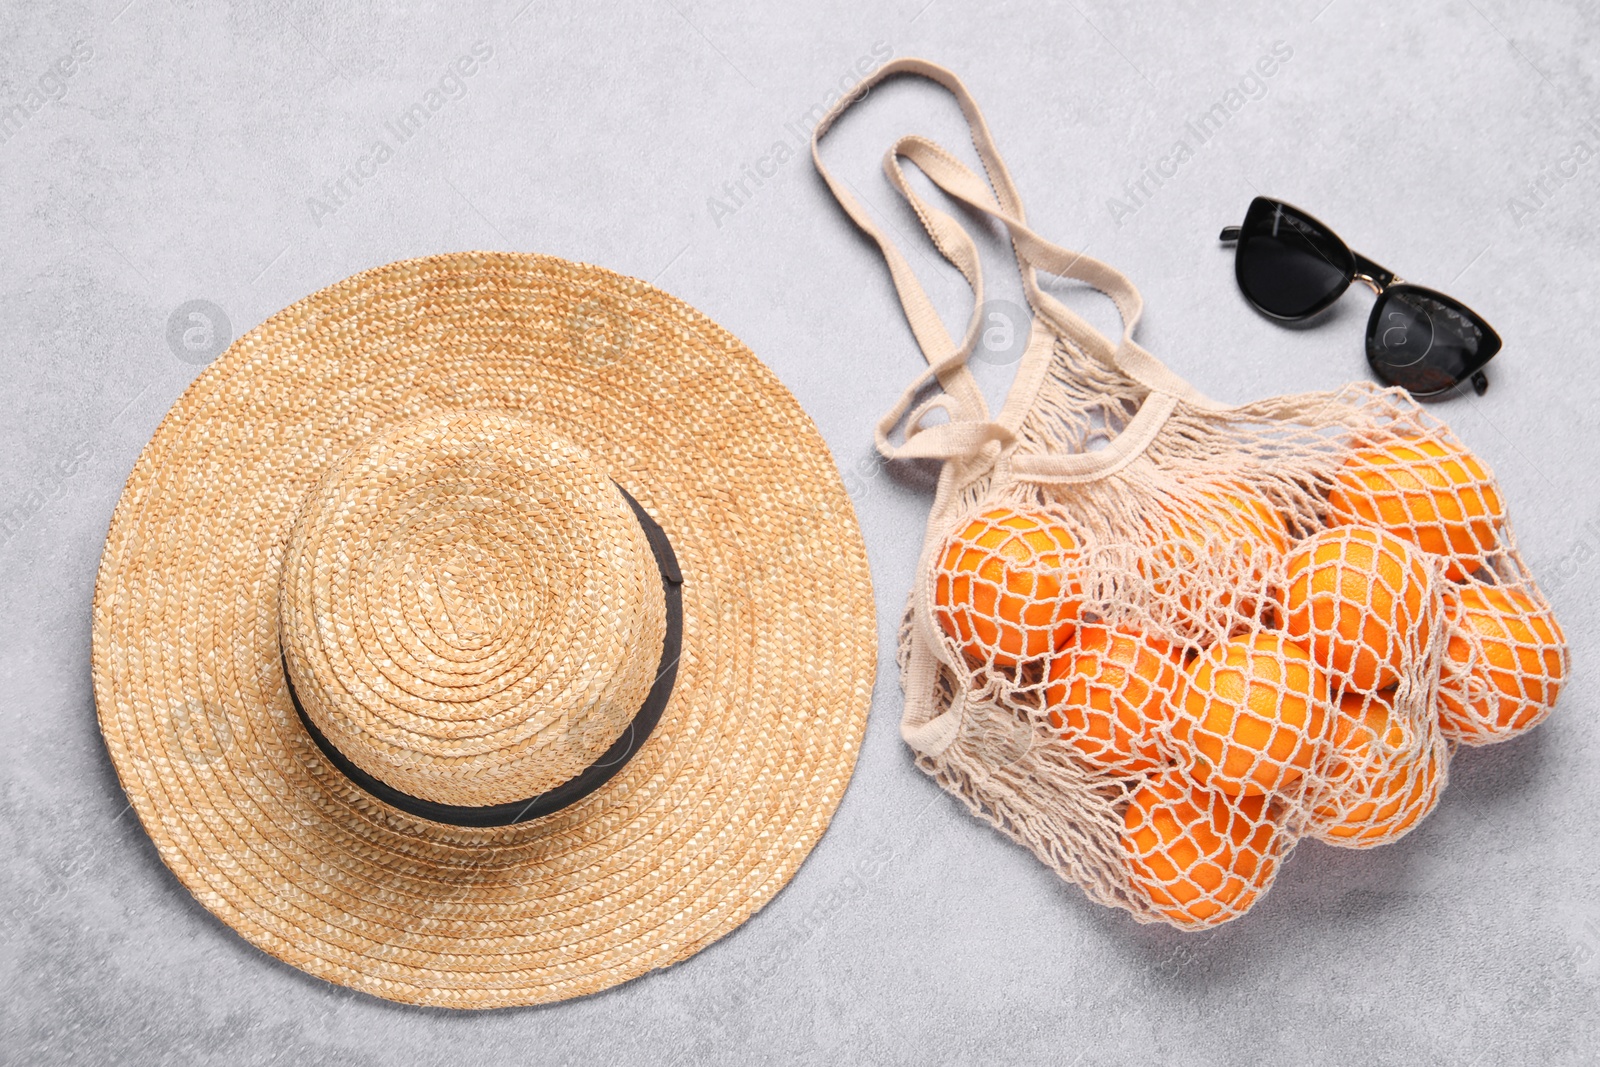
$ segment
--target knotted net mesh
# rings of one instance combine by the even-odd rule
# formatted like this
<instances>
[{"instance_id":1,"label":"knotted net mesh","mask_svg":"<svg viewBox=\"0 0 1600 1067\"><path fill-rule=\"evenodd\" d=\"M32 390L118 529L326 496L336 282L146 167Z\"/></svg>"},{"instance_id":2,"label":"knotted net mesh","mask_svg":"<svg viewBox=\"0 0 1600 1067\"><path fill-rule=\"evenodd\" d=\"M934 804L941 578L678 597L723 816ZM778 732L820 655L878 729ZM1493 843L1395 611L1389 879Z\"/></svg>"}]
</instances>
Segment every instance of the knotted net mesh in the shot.
<instances>
[{"instance_id":1,"label":"knotted net mesh","mask_svg":"<svg viewBox=\"0 0 1600 1067\"><path fill-rule=\"evenodd\" d=\"M1553 706L1568 664L1563 633L1519 555L1501 495L1487 467L1404 393L1356 383L1337 392L1277 398L1217 412L1178 403L1143 451L1116 470L1088 481L1027 475L1005 459L963 487L902 633L904 662L923 633L939 642L934 718L955 708L961 724L947 748L919 760L949 790L1099 901L1184 928L1213 926L1242 914L1262 895L1299 838L1360 849L1393 841L1413 828L1439 801L1454 744L1491 744L1538 724ZM1123 432L1149 392L1061 338L1020 438L1018 456L1081 453Z\"/></svg>"},{"instance_id":2,"label":"knotted net mesh","mask_svg":"<svg viewBox=\"0 0 1600 1067\"><path fill-rule=\"evenodd\" d=\"M1564 636L1517 550L1502 496L1489 469L1403 391L1367 384L1230 406L1207 399L1133 340L1143 303L1134 285L1106 263L1050 243L1028 227L1016 187L971 94L952 72L921 59L888 62L817 124L812 158L843 210L880 246L911 330L930 366L877 428L884 456L944 462L899 648L906 701L901 730L922 768L983 817L1102 903L1183 928L1209 927L1239 916L1260 899L1298 841L1308 836L1342 847L1375 847L1408 833L1440 800L1454 746L1491 744L1537 725L1554 705L1569 663ZM819 139L874 84L904 74L939 83L960 103L984 175L922 136L897 139L883 161L886 176L976 298L964 339L952 338L894 238L821 160ZM933 205L905 178L904 160L952 200L1005 226L1034 321L1004 409L992 417L967 365L985 323L980 251L959 219ZM1038 284L1039 272L1083 282L1113 299L1124 323L1121 340L1100 333Z\"/></svg>"}]
</instances>

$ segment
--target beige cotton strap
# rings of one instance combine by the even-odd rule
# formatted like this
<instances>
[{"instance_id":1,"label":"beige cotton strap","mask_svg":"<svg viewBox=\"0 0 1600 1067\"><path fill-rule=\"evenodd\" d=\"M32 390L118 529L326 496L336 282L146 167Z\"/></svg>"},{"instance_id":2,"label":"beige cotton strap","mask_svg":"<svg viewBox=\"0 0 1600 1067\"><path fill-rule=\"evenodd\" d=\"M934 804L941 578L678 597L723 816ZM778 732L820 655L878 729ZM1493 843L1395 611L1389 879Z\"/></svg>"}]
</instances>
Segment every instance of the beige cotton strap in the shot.
<instances>
[{"instance_id":1,"label":"beige cotton strap","mask_svg":"<svg viewBox=\"0 0 1600 1067\"><path fill-rule=\"evenodd\" d=\"M865 206L822 163L819 144L829 128L870 86L899 71L922 73L949 87L960 85L949 72L919 60L898 60L885 65L863 82L858 92L842 99L819 121L812 135L812 161L839 203L857 226L877 243L885 259L911 329L940 386L950 398L947 412L953 422L988 422L988 409L967 365L979 333L975 316L959 346L949 334L899 246L875 223ZM982 281L975 247L963 230L960 239L942 250L973 288L978 304L982 302ZM911 407L917 393L927 385L927 376L920 376L893 411L878 426L877 442L880 452L890 459L905 455L888 440L890 432ZM988 139L987 131L975 107L967 114L976 138ZM936 245L943 234L933 234Z\"/></svg>"},{"instance_id":2,"label":"beige cotton strap","mask_svg":"<svg viewBox=\"0 0 1600 1067\"><path fill-rule=\"evenodd\" d=\"M932 458L944 461L917 574L927 576L962 487L1002 462L1011 478L1044 482L1084 481L1103 476L1137 459L1181 400L1196 406L1215 406L1143 349L1131 338L1142 311L1142 298L1127 277L1101 261L1046 241L1027 226L1021 199L974 98L953 72L925 60L906 58L884 65L820 119L812 138L813 163L846 213L881 249L913 333L929 365L876 426L877 447L886 458ZM844 182L835 178L821 160L820 142L836 120L873 86L900 73L926 77L947 89L959 103L987 181L934 142L914 136L900 138L887 152L883 166L889 181L912 208L937 249L962 275L974 294L973 310L960 343L951 337L903 253ZM906 178L900 160L912 162L947 195L1000 221L1008 229L1028 303L1035 313L1029 341L1000 416L992 418L968 366L982 329L983 279L978 247L962 223L919 197ZM1057 336L1068 338L1105 366L1115 368L1148 391L1138 413L1102 450L1071 454L1016 454L1017 434L1052 363ZM906 704L901 725L902 736L917 753L937 760L957 738L964 711L961 700L936 715L938 660L948 653L930 628L925 581L913 587L911 654L905 677ZM1114 342L1040 288L1037 270L1084 282L1113 299L1123 320L1122 338ZM892 434L903 424L904 444L894 444ZM943 392L921 400L935 380ZM930 425L924 420L941 412L947 421Z\"/></svg>"},{"instance_id":3,"label":"beige cotton strap","mask_svg":"<svg viewBox=\"0 0 1600 1067\"><path fill-rule=\"evenodd\" d=\"M987 450L991 459L1010 443L1028 412L1051 355L1049 344L1030 344L1001 415L992 422L967 365L982 328L983 280L977 247L963 225L919 196L907 181L900 160L911 161L948 195L1001 221L1011 236L1026 296L1036 313L1102 363L1117 369L1153 393L1167 394L1200 407L1217 407L1132 340L1143 306L1139 292L1123 274L1098 259L1052 244L1027 227L1020 197L977 104L958 76L926 60L907 58L887 63L822 118L812 136L813 161L844 210L881 248L914 335L930 365L877 426L877 446L887 458L977 459ZM875 84L900 73L926 77L950 91L960 104L988 182L939 145L919 136L903 137L892 146L884 160L885 174L915 212L939 252L957 268L974 292L974 309L960 345L950 337L904 255L845 184L831 174L821 159L820 140L839 117ZM1112 299L1124 323L1120 342L1113 342L1038 286L1037 269L1088 284ZM939 406L951 421L927 428L916 417L905 422L906 444L894 445L890 437L931 381L935 377L948 396ZM1096 453L1071 459L1059 474L1078 478L1113 458Z\"/></svg>"},{"instance_id":4,"label":"beige cotton strap","mask_svg":"<svg viewBox=\"0 0 1600 1067\"><path fill-rule=\"evenodd\" d=\"M937 186L952 197L997 219L1007 227L1019 260L1024 288L1031 306L1046 313L1093 357L1116 369L1153 392L1166 393L1207 406L1210 402L1136 343L1132 336L1143 310L1142 296L1126 276L1098 259L1054 245L1031 230L1020 215L1002 209L981 179L940 145L921 137L911 135L897 141L885 158L885 168L891 181L933 234L937 231L948 241L947 227L961 228L951 217L932 208L909 185L899 161L903 158L915 164ZM1037 283L1037 269L1087 283L1113 300L1125 325L1121 341L1116 344L1044 291ZM1013 430L1019 426L1032 402L1032 391L1014 390L999 421ZM1004 169L997 157L993 167Z\"/></svg>"}]
</instances>

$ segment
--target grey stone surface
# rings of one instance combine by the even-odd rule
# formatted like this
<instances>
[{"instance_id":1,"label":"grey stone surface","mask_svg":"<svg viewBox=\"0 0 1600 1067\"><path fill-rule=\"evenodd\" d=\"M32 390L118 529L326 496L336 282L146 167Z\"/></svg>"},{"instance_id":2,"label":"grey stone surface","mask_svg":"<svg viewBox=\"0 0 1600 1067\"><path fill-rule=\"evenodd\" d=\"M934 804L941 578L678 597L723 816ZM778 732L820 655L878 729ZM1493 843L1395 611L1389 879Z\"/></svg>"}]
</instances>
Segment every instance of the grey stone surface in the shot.
<instances>
[{"instance_id":1,"label":"grey stone surface","mask_svg":"<svg viewBox=\"0 0 1600 1067\"><path fill-rule=\"evenodd\" d=\"M1327 1063L1590 1063L1600 1047L1600 876L1596 867L1596 682L1590 664L1600 617L1600 446L1596 446L1600 13L1578 0L1380 2L965 4L950 0L764 5L682 0L614 7L560 2L227 5L139 0L9 2L0 7L0 110L13 108L0 145L0 602L0 1061L42 1063ZM143 442L210 352L205 319L168 321L188 301L207 301L224 340L326 283L397 258L469 247L550 252L652 279L728 326L770 364L815 417L852 485L874 568L884 666L856 776L829 832L789 888L749 924L688 962L579 1003L477 1016L401 1008L319 982L264 956L208 915L166 871L125 803L97 734L89 675L89 613L96 563L113 504ZM1098 908L936 791L900 744L892 640L930 496L872 461L871 425L921 366L875 251L832 204L790 128L877 48L954 65L983 102L1040 231L1118 264L1147 295L1143 343L1213 395L1231 400L1333 385L1363 374L1361 292L1313 330L1284 331L1247 310L1214 234L1259 190L1308 206L1378 261L1479 307L1507 339L1488 394L1436 406L1501 477L1525 554L1543 578L1575 649L1573 678L1552 721L1518 742L1457 757L1440 810L1403 842L1362 855L1304 844L1251 916L1217 932L1187 937ZM893 135L914 130L967 150L954 108L931 85L887 85L828 143L828 157L900 233L952 324L966 316L965 288L923 245L877 168ZM1293 55L1163 182L1135 200L1125 189L1281 40ZM403 143L388 127L476 46L490 54ZM1021 300L1000 241L984 240L997 299ZM1011 369L998 357L981 369L997 396ZM747 164L770 175L730 197Z\"/></svg>"}]
</instances>

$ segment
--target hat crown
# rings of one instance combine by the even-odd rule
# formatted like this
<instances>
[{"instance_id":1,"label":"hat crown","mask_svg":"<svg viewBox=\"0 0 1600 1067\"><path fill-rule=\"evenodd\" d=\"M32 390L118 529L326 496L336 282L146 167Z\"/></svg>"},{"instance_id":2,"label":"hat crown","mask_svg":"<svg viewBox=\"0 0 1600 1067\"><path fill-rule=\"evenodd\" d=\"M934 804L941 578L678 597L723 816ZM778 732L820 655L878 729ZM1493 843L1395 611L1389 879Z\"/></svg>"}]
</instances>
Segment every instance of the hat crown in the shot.
<instances>
[{"instance_id":1,"label":"hat crown","mask_svg":"<svg viewBox=\"0 0 1600 1067\"><path fill-rule=\"evenodd\" d=\"M667 624L661 578L647 537L620 490L582 448L527 419L499 412L470 412L413 419L368 439L338 458L302 504L291 531L279 594L281 641L291 683L306 715L329 742L361 770L403 793L441 804L483 806L530 799L576 776L601 757L637 714L654 680Z\"/></svg>"}]
</instances>

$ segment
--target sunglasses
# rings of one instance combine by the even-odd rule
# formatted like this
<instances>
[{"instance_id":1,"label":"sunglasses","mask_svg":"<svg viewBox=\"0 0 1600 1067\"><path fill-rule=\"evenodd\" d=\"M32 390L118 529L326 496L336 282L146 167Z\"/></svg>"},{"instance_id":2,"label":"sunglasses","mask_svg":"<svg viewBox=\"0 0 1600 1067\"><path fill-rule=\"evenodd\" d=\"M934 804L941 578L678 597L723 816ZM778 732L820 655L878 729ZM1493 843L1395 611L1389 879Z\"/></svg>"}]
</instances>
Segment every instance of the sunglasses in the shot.
<instances>
[{"instance_id":1,"label":"sunglasses","mask_svg":"<svg viewBox=\"0 0 1600 1067\"><path fill-rule=\"evenodd\" d=\"M1283 321L1304 320L1330 307L1358 277L1378 295L1367 324L1366 351L1373 372L1385 383L1402 387L1419 397L1438 396L1469 380L1479 396L1489 385L1482 368L1501 349L1501 338L1479 315L1447 295L1399 280L1393 273L1351 250L1332 230L1305 212L1281 201L1258 196L1250 203L1243 225L1224 228L1219 239L1236 243L1235 270L1238 285L1249 302L1264 315Z\"/></svg>"}]
</instances>

